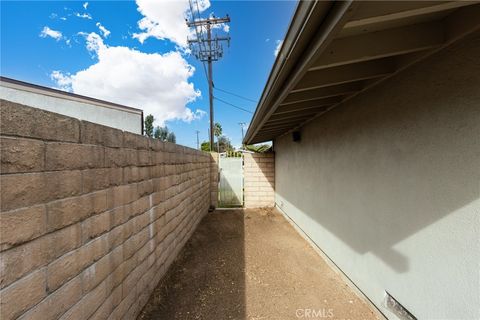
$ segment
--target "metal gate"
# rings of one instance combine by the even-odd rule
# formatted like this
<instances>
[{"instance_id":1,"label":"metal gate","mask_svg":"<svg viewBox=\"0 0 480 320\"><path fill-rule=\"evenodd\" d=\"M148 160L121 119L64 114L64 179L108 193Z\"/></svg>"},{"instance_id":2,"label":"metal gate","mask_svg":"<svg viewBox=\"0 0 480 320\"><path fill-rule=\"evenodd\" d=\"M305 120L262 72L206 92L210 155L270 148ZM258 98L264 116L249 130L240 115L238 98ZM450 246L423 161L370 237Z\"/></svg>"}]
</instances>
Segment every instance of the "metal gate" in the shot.
<instances>
[{"instance_id":1,"label":"metal gate","mask_svg":"<svg viewBox=\"0 0 480 320\"><path fill-rule=\"evenodd\" d=\"M219 199L219 207L239 207L243 206L243 158L241 154L234 153L232 154L224 153L219 155L219 193L218 191Z\"/></svg>"}]
</instances>

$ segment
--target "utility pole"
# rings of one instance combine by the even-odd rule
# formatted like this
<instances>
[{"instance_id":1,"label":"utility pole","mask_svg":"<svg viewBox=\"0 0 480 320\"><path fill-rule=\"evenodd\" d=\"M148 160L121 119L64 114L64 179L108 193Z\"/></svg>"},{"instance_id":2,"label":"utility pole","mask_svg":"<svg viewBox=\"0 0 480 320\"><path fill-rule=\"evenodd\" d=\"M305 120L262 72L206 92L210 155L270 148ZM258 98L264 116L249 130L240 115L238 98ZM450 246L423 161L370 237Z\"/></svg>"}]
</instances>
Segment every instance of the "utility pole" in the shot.
<instances>
[{"instance_id":1,"label":"utility pole","mask_svg":"<svg viewBox=\"0 0 480 320\"><path fill-rule=\"evenodd\" d=\"M200 131L198 130L196 130L196 135L197 141L196 139L197 143L197 150L200 150L199 145L199 135Z\"/></svg>"},{"instance_id":2,"label":"utility pole","mask_svg":"<svg viewBox=\"0 0 480 320\"><path fill-rule=\"evenodd\" d=\"M221 44L222 41L227 41L229 45L230 37L219 37L216 35L212 39L212 29L215 25L224 24L230 22L230 18L227 14L224 18L218 18L213 15L205 19L200 19L200 13L198 9L198 3L196 3L198 18L195 18L194 10L192 0L190 0L190 9L192 17L192 21L186 21L188 27L195 27L196 39L188 39L188 44L189 44L193 54L203 63L208 62L208 76L210 111L210 131L209 133L211 150L214 142L214 132L213 128L214 124L213 88L213 77L212 62L217 61L223 56L223 48ZM206 38L204 37L203 32L204 27L206 30Z\"/></svg>"},{"instance_id":3,"label":"utility pole","mask_svg":"<svg viewBox=\"0 0 480 320\"><path fill-rule=\"evenodd\" d=\"M244 128L246 124L245 122L239 122L239 124L241 128L242 138L241 142L242 146L242 149L244 149L243 141L244 139Z\"/></svg>"}]
</instances>

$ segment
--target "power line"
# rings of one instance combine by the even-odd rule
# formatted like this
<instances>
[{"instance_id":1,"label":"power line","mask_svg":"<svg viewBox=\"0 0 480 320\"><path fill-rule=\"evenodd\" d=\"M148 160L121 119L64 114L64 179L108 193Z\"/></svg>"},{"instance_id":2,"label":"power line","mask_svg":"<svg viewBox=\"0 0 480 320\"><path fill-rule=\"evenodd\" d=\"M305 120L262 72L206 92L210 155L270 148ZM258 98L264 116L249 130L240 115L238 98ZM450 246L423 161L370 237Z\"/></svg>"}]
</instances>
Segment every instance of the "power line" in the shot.
<instances>
[{"instance_id":1,"label":"power line","mask_svg":"<svg viewBox=\"0 0 480 320\"><path fill-rule=\"evenodd\" d=\"M204 61L201 63L203 64L203 68L204 72L207 82L209 82L209 78L208 77L206 65Z\"/></svg>"},{"instance_id":2,"label":"power line","mask_svg":"<svg viewBox=\"0 0 480 320\"><path fill-rule=\"evenodd\" d=\"M214 100L215 99L223 103L238 109L248 113L253 114L253 112L251 111L238 106L226 101L214 96Z\"/></svg>"},{"instance_id":3,"label":"power line","mask_svg":"<svg viewBox=\"0 0 480 320\"><path fill-rule=\"evenodd\" d=\"M198 27L199 26L195 25L195 32L198 40L199 39L204 39L203 30L200 26L200 31L199 32ZM202 61L204 73L207 81L207 83L209 83L209 79L206 66L205 61ZM192 0L189 0L189 4L192 17L193 20L195 20L195 13L193 7ZM205 52L207 51L205 43L203 41L199 42L198 41L200 51L204 51ZM196 1L197 8L198 20L200 20L200 12L199 8L198 1ZM202 45L203 43L203 47L202 49Z\"/></svg>"},{"instance_id":4,"label":"power line","mask_svg":"<svg viewBox=\"0 0 480 320\"><path fill-rule=\"evenodd\" d=\"M248 98L245 97L238 94L236 94L214 86L214 89L237 97L254 103L258 103L258 101Z\"/></svg>"},{"instance_id":5,"label":"power line","mask_svg":"<svg viewBox=\"0 0 480 320\"><path fill-rule=\"evenodd\" d=\"M230 22L230 18L227 14L226 17L219 18L212 15L205 19L200 18L200 9L198 4L198 0L189 0L189 4L191 13L191 21L186 20L186 23L189 28L195 28L196 38L192 39L186 39L189 45L192 53L199 60L203 63L204 71L206 72L205 62L208 62L208 72L207 79L209 87L210 117L210 145L213 146L214 137L213 130L214 118L213 95L213 72L212 63L219 60L223 55L223 48L221 43L226 40L229 44L230 37L219 37L216 35L212 38L212 30L215 26ZM195 14L192 1L196 1L197 12L198 18L195 17ZM203 33L203 28L206 28L206 38ZM200 27L200 33L198 30Z\"/></svg>"}]
</instances>

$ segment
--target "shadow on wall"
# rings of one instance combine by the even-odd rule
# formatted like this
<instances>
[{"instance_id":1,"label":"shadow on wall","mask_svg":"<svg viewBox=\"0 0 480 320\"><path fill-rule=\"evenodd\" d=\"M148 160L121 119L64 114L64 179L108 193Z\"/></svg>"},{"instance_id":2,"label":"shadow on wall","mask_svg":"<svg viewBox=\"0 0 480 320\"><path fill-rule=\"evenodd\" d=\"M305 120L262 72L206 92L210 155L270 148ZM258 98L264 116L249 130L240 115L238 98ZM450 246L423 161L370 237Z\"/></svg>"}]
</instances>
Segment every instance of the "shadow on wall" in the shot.
<instances>
[{"instance_id":1,"label":"shadow on wall","mask_svg":"<svg viewBox=\"0 0 480 320\"><path fill-rule=\"evenodd\" d=\"M239 192L238 187L234 188L227 180L220 177L219 188L218 192L219 194L218 204L218 208L242 207L243 207L243 200L238 195Z\"/></svg>"},{"instance_id":2,"label":"shadow on wall","mask_svg":"<svg viewBox=\"0 0 480 320\"><path fill-rule=\"evenodd\" d=\"M146 306L138 318L147 320L162 319L246 319L245 259L244 215L242 210L235 211L217 212L205 216L182 252L181 256L172 266L162 281L155 290Z\"/></svg>"},{"instance_id":3,"label":"shadow on wall","mask_svg":"<svg viewBox=\"0 0 480 320\"><path fill-rule=\"evenodd\" d=\"M214 208L218 206L218 190L219 176L218 172L219 168L219 154L214 152L210 152L211 160L210 165L211 163L210 170L210 186L211 190L210 195L210 209Z\"/></svg>"},{"instance_id":4,"label":"shadow on wall","mask_svg":"<svg viewBox=\"0 0 480 320\"><path fill-rule=\"evenodd\" d=\"M243 207L243 202L242 191L243 185L242 181L243 177L243 159L238 157L230 158L220 158L218 172L219 177L218 190L219 195L218 200L218 208L239 207Z\"/></svg>"},{"instance_id":5,"label":"shadow on wall","mask_svg":"<svg viewBox=\"0 0 480 320\"><path fill-rule=\"evenodd\" d=\"M480 110L478 104L480 100L480 66L476 57L480 56L480 39L477 37L441 52L324 115L303 128L302 143L293 143L290 136L285 136L276 141L276 181L277 205L289 215L314 239L324 228L340 239L351 248L360 254L373 253L400 274L409 270L409 259L394 248L395 245L455 211L468 212L468 216L478 207L480 172ZM331 243L318 243L333 258L337 253ZM475 244L462 242L452 237L452 242L466 250ZM448 230L442 237L449 237L454 233ZM473 234L474 226L463 231ZM439 244L431 243L431 249Z\"/></svg>"}]
</instances>

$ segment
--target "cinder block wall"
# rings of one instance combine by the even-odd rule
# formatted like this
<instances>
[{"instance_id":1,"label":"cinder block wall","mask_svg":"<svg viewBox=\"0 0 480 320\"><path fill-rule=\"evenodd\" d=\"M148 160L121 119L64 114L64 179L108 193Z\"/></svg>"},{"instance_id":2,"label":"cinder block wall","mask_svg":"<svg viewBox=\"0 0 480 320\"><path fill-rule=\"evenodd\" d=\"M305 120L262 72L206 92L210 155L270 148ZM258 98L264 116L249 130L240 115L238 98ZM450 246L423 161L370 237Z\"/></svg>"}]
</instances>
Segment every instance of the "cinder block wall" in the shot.
<instances>
[{"instance_id":1,"label":"cinder block wall","mask_svg":"<svg viewBox=\"0 0 480 320\"><path fill-rule=\"evenodd\" d=\"M274 164L275 158L274 153L244 153L244 205L246 208L273 207L275 204L275 162Z\"/></svg>"},{"instance_id":2,"label":"cinder block wall","mask_svg":"<svg viewBox=\"0 0 480 320\"><path fill-rule=\"evenodd\" d=\"M60 115L1 100L0 140L1 138L0 288L1 320L16 319L134 319L147 301L152 291L210 206L211 156L203 152Z\"/></svg>"},{"instance_id":3,"label":"cinder block wall","mask_svg":"<svg viewBox=\"0 0 480 320\"><path fill-rule=\"evenodd\" d=\"M210 189L211 195L210 193L211 205L213 207L217 207L218 203L218 195L219 173L219 154L215 152L211 152L211 159L212 157L211 166L211 181L210 185L211 185Z\"/></svg>"}]
</instances>

